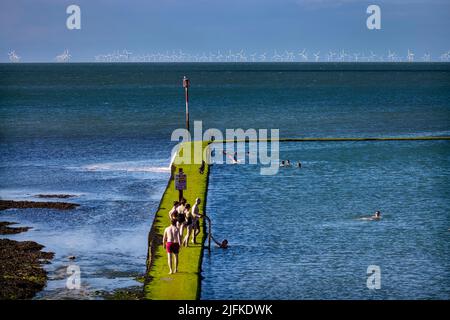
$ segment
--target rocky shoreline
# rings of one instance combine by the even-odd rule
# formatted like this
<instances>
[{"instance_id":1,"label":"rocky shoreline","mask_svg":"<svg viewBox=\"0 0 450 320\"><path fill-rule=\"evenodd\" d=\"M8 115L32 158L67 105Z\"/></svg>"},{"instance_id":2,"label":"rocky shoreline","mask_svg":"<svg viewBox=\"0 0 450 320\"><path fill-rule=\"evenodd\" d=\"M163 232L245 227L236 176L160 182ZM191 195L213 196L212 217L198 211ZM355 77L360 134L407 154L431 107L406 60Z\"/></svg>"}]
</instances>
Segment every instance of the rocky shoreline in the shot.
<instances>
[{"instance_id":1,"label":"rocky shoreline","mask_svg":"<svg viewBox=\"0 0 450 320\"><path fill-rule=\"evenodd\" d=\"M54 253L41 251L44 246L32 241L23 241L21 242L8 239L0 239L0 300L5 299L29 299L34 297L36 293L43 289L47 280L47 273L41 264L49 263L54 256Z\"/></svg>"},{"instance_id":2,"label":"rocky shoreline","mask_svg":"<svg viewBox=\"0 0 450 320\"><path fill-rule=\"evenodd\" d=\"M46 202L24 201L2 200L0 200L0 210L3 210L15 208L19 209L38 208L43 208L63 210L67 210L74 209L79 206L79 204L63 202Z\"/></svg>"},{"instance_id":3,"label":"rocky shoreline","mask_svg":"<svg viewBox=\"0 0 450 320\"><path fill-rule=\"evenodd\" d=\"M15 234L28 231L32 227L10 227L10 226L18 223L12 222L0 221L0 235L4 235Z\"/></svg>"},{"instance_id":4,"label":"rocky shoreline","mask_svg":"<svg viewBox=\"0 0 450 320\"><path fill-rule=\"evenodd\" d=\"M31 299L40 291L45 287L48 278L47 271L43 268L43 264L47 264L54 257L54 253L41 251L45 247L33 241L18 241L7 239L0 239L0 300L9 299ZM80 206L74 203L60 202L44 202L24 201L0 200L0 210L14 209L42 208L64 210L69 210ZM0 221L0 235L10 235L28 231L31 227L13 227L15 222ZM73 196L67 195L36 195L42 198L68 198Z\"/></svg>"}]
</instances>

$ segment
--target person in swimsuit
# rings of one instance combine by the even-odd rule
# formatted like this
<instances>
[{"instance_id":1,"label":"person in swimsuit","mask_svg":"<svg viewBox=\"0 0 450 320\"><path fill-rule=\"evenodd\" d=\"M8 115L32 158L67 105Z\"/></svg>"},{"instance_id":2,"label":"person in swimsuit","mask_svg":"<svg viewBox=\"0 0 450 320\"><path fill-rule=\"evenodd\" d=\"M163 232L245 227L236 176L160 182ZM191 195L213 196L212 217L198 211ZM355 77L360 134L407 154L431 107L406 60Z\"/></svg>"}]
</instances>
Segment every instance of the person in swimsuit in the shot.
<instances>
[{"instance_id":1,"label":"person in swimsuit","mask_svg":"<svg viewBox=\"0 0 450 320\"><path fill-rule=\"evenodd\" d=\"M195 203L192 209L192 213L191 214L193 218L192 226L193 232L192 238L191 242L195 244L196 242L196 238L200 232L200 223L199 221L200 217L203 217L203 215L199 213L199 206L201 202L201 198L197 198Z\"/></svg>"},{"instance_id":2,"label":"person in swimsuit","mask_svg":"<svg viewBox=\"0 0 450 320\"><path fill-rule=\"evenodd\" d=\"M184 212L186 203L186 199L182 198L180 202L178 208L177 206L177 210L179 214Z\"/></svg>"},{"instance_id":3,"label":"person in swimsuit","mask_svg":"<svg viewBox=\"0 0 450 320\"><path fill-rule=\"evenodd\" d=\"M174 219L177 219L177 212L178 214L177 207L179 206L179 202L178 201L174 201L173 203L173 207L172 208L169 212L169 217L170 221Z\"/></svg>"},{"instance_id":4,"label":"person in swimsuit","mask_svg":"<svg viewBox=\"0 0 450 320\"><path fill-rule=\"evenodd\" d=\"M381 219L381 213L380 211L376 211L373 217L372 218L373 220L377 220Z\"/></svg>"},{"instance_id":5,"label":"person in swimsuit","mask_svg":"<svg viewBox=\"0 0 450 320\"><path fill-rule=\"evenodd\" d=\"M213 237L211 233L211 238L219 248L226 249L228 248L228 241L229 240L225 239L221 242L219 242L215 239Z\"/></svg>"},{"instance_id":6,"label":"person in swimsuit","mask_svg":"<svg viewBox=\"0 0 450 320\"><path fill-rule=\"evenodd\" d=\"M185 212L185 211L182 212L177 214L177 228L179 229L180 237L183 237L183 234L186 221Z\"/></svg>"},{"instance_id":7,"label":"person in swimsuit","mask_svg":"<svg viewBox=\"0 0 450 320\"><path fill-rule=\"evenodd\" d=\"M359 218L359 220L372 221L373 221L381 220L381 213L380 211L376 211L373 216Z\"/></svg>"},{"instance_id":8,"label":"person in swimsuit","mask_svg":"<svg viewBox=\"0 0 450 320\"><path fill-rule=\"evenodd\" d=\"M187 230L187 233L184 239L183 240L183 245L186 247L188 247L188 241L191 235L192 230L193 226L193 218L192 213L190 209L190 204L187 204L185 210L185 226Z\"/></svg>"},{"instance_id":9,"label":"person in swimsuit","mask_svg":"<svg viewBox=\"0 0 450 320\"><path fill-rule=\"evenodd\" d=\"M178 228L176 226L177 221L172 219L171 225L166 228L164 232L163 239L163 246L166 250L168 258L169 274L177 273L178 269L178 255L180 248L180 237ZM174 257L174 263L175 267L173 271L172 264L172 257Z\"/></svg>"}]
</instances>

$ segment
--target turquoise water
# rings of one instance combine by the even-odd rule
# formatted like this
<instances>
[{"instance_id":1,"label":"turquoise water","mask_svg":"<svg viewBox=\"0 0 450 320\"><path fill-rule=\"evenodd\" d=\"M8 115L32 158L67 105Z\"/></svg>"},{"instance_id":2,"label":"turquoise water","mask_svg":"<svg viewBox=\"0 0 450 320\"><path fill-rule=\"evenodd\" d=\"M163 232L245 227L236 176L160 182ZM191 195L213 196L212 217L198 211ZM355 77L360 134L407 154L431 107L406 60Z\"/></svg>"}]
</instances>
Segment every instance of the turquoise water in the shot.
<instances>
[{"instance_id":1,"label":"turquoise water","mask_svg":"<svg viewBox=\"0 0 450 320\"><path fill-rule=\"evenodd\" d=\"M450 64L384 64L270 63L260 64L0 64L0 198L35 200L38 193L70 193L81 206L74 211L64 212L43 209L11 210L0 212L0 219L34 227L29 232L9 237L38 241L57 254L49 268L50 282L37 298L98 298L96 291L110 290L139 284L133 279L145 271L147 232L167 181L173 130L184 125L184 95L180 80L185 74L191 78L191 120L203 120L203 128L279 128L281 137L421 136L450 135ZM449 298L449 233L450 224L448 190L450 164L449 141L403 142L281 143L281 158L303 161L303 169L287 168L274 177L263 177L256 166L213 166L208 197L208 211L213 219L215 236L230 239L230 250L214 250L210 256L205 254L203 264L202 299L234 298L293 298L363 298ZM65 289L65 269L69 255L75 255L81 268L83 291L76 293ZM369 263L381 266L382 289L375 291L366 289L366 270ZM357 219L376 210L383 211L383 219L377 223Z\"/></svg>"}]
</instances>

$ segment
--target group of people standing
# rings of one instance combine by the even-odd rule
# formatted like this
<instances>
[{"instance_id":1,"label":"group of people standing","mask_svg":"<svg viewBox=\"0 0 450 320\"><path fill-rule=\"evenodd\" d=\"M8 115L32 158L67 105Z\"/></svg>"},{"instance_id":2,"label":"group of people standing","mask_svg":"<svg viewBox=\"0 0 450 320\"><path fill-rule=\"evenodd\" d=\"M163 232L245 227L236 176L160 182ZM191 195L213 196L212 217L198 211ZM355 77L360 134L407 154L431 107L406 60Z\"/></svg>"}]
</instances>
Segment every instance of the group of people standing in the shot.
<instances>
[{"instance_id":1,"label":"group of people standing","mask_svg":"<svg viewBox=\"0 0 450 320\"><path fill-rule=\"evenodd\" d=\"M191 238L191 243L196 244L196 238L200 232L200 224L199 219L204 216L200 213L199 206L202 200L198 197L192 207L184 198L179 201L174 201L172 209L169 212L169 218L171 222L171 225L165 229L163 237L163 247L165 248L168 255L168 263L170 271L169 274L176 273L178 269L178 255L181 245L188 247L189 245L189 238ZM175 268L172 267L172 255L175 261L174 260ZM186 229L186 234L183 239L184 231Z\"/></svg>"}]
</instances>

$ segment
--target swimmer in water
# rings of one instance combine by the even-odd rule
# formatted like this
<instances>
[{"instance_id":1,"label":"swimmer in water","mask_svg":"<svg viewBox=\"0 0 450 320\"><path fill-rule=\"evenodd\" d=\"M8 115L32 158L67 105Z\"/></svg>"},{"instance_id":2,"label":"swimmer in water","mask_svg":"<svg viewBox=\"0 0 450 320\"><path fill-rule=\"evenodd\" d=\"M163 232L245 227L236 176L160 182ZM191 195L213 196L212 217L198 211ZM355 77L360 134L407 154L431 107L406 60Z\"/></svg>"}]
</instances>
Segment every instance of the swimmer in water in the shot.
<instances>
[{"instance_id":1,"label":"swimmer in water","mask_svg":"<svg viewBox=\"0 0 450 320\"><path fill-rule=\"evenodd\" d=\"M380 211L376 211L373 216L368 217L364 217L360 218L360 220L364 220L368 221L379 220L381 219L381 213Z\"/></svg>"},{"instance_id":2,"label":"swimmer in water","mask_svg":"<svg viewBox=\"0 0 450 320\"><path fill-rule=\"evenodd\" d=\"M228 248L228 243L227 239L224 239L221 243L214 239L211 233L211 238L216 244L219 248L226 249Z\"/></svg>"},{"instance_id":3,"label":"swimmer in water","mask_svg":"<svg viewBox=\"0 0 450 320\"><path fill-rule=\"evenodd\" d=\"M280 167L284 167L285 166L285 162L283 159L280 164Z\"/></svg>"},{"instance_id":4,"label":"swimmer in water","mask_svg":"<svg viewBox=\"0 0 450 320\"><path fill-rule=\"evenodd\" d=\"M302 165L300 161L297 162L297 167L300 168L302 167Z\"/></svg>"},{"instance_id":5,"label":"swimmer in water","mask_svg":"<svg viewBox=\"0 0 450 320\"><path fill-rule=\"evenodd\" d=\"M290 160L286 160L286 166L289 167L291 166Z\"/></svg>"}]
</instances>

